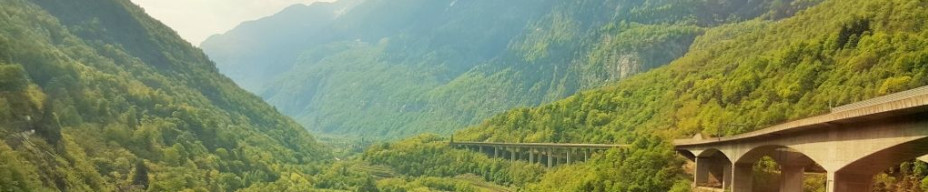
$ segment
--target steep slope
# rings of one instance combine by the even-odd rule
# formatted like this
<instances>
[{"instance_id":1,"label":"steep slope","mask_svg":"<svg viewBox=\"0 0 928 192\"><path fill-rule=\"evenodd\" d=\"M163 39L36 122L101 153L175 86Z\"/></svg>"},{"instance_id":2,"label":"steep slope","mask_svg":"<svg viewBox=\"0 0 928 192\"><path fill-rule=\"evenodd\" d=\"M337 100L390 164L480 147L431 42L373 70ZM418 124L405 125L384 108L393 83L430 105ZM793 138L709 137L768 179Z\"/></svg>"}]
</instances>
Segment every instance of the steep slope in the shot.
<instances>
[{"instance_id":1,"label":"steep slope","mask_svg":"<svg viewBox=\"0 0 928 192\"><path fill-rule=\"evenodd\" d=\"M633 143L636 149L644 136L661 136L663 140L689 137L697 133L708 136L727 135L742 133L785 121L828 112L831 107L928 84L928 15L928 4L917 1L895 0L880 1L858 0L835 0L824 2L787 19L775 22L756 20L727 25L709 30L694 43L687 54L665 66L627 79L604 88L579 93L566 99L536 108L517 109L496 116L479 125L456 133L455 140L523 142ZM615 175L631 172L643 173L679 167L679 164L656 163L645 166L620 169L565 168L550 172L536 185L529 185L530 189L577 191L622 191L658 180L666 179L665 175L647 176L653 179L629 182ZM621 158L584 165L593 167L616 163L625 164L640 160L628 157L649 153L673 153L670 147L657 147L650 150L624 153ZM910 164L897 169L920 180L924 177L925 165L921 163L915 168ZM885 190L898 187L888 181ZM919 187L906 183L898 186Z\"/></svg>"},{"instance_id":2,"label":"steep slope","mask_svg":"<svg viewBox=\"0 0 928 192\"><path fill-rule=\"evenodd\" d=\"M336 17L357 4L357 0L345 0L332 3L323 2L315 3L309 6L301 4L291 6L272 16L256 21L248 21L241 24L234 29L222 35L213 35L203 42L201 46L211 59L216 62L222 73L234 79L238 79L237 83L247 90L259 90L268 81L273 80L273 76L284 72L291 67L296 60L296 55L313 45L322 43L334 37L328 26L332 25Z\"/></svg>"},{"instance_id":3,"label":"steep slope","mask_svg":"<svg viewBox=\"0 0 928 192\"><path fill-rule=\"evenodd\" d=\"M280 49L250 49L246 51L230 51L213 45L230 44L221 40L222 35L203 43L203 47L210 55L231 56L230 60L263 59L252 63L236 63L232 69L224 69L225 61L218 61L224 71L256 68L287 69L278 74L256 72L231 76L240 84L259 85L249 90L257 93L282 111L316 132L331 134L370 137L380 139L401 137L424 132L448 133L514 107L533 106L563 98L579 90L597 87L664 64L686 53L694 39L706 29L722 24L752 19L777 19L788 16L818 1L764 1L742 0L708 1L633 1L623 0L601 1L435 1L415 0L393 1L370 0L362 2L330 22L313 23L326 26L327 30L306 32L307 36L330 38L305 44L299 55L268 58L262 55L285 52ZM228 34L238 34L242 31L262 30L244 25ZM278 22L272 17L254 23ZM272 62L280 59L297 61L293 63ZM293 26L299 26L302 22L294 19Z\"/></svg>"},{"instance_id":4,"label":"steep slope","mask_svg":"<svg viewBox=\"0 0 928 192\"><path fill-rule=\"evenodd\" d=\"M145 189L155 191L229 191L251 187L281 186L295 188L313 186L300 175L318 173L320 164L332 158L303 128L256 97L239 88L229 79L221 75L203 53L178 37L172 30L146 15L140 8L125 0L2 0L0 10L0 133L0 191L137 191Z\"/></svg>"},{"instance_id":5,"label":"steep slope","mask_svg":"<svg viewBox=\"0 0 928 192\"><path fill-rule=\"evenodd\" d=\"M751 21L729 25L710 30L693 44L689 53L669 65L601 89L581 93L553 104L531 109L519 109L493 118L468 132L495 132L476 137L480 140L511 140L525 137L531 141L579 141L622 142L626 132L642 131L648 133L667 131L674 136L732 134L742 133L776 123L826 112L831 107L928 84L926 62L925 38L922 5L918 3L853 1L837 3L832 1L805 12L796 17L777 22ZM521 121L520 127L505 126L505 122ZM561 135L541 134L553 132Z\"/></svg>"}]
</instances>

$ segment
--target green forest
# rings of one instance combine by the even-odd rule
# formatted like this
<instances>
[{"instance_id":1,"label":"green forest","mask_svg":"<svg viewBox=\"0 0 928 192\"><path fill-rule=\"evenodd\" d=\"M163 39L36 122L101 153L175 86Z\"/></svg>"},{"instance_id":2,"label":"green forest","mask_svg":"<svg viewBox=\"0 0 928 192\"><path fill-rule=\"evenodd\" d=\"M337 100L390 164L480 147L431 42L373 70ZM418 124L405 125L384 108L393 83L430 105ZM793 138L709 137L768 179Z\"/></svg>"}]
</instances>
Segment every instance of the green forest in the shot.
<instances>
[{"instance_id":1,"label":"green forest","mask_svg":"<svg viewBox=\"0 0 928 192\"><path fill-rule=\"evenodd\" d=\"M461 140L523 142L628 143L633 143L642 135L657 135L667 142L671 139L687 138L698 133L708 136L725 136L743 133L775 124L828 112L831 107L921 86L927 85L928 34L925 28L926 4L910 1L826 1L793 17L779 21L754 20L731 24L708 30L694 42L687 54L665 66L602 88L578 93L566 99L535 108L516 109L493 117L480 124L461 131L454 135ZM879 182L885 182L886 190L895 191L900 187L918 190L928 189L928 180L916 185L926 175L923 161L904 164L898 173L880 176ZM578 186L558 184L549 186L569 190L586 191ZM546 177L570 170L550 172Z\"/></svg>"},{"instance_id":2,"label":"green forest","mask_svg":"<svg viewBox=\"0 0 928 192\"><path fill-rule=\"evenodd\" d=\"M382 140L395 140L426 132L444 135L516 107L530 107L559 100L581 90L596 88L665 64L684 55L696 37L708 29L731 23L750 20L779 20L818 2L806 0L798 1L693 0L681 1L624 0L590 1L522 0L504 1L405 0L395 1L372 0L361 3L347 1L291 7L276 15L244 24L224 34L215 36L202 43L202 47L221 71L250 91L254 92L316 134ZM340 16L332 18L315 16L346 7L353 7ZM300 18L314 18L305 23ZM283 25L288 21L301 24Z\"/></svg>"},{"instance_id":3,"label":"green forest","mask_svg":"<svg viewBox=\"0 0 928 192\"><path fill-rule=\"evenodd\" d=\"M694 191L690 162L675 151L671 140L702 135L708 137L731 136L798 119L827 113L833 107L928 85L928 0L725 0L467 1L445 0L344 0L291 6L274 15L242 24L229 32L213 36L197 48L130 0L0 0L0 191L378 191L389 192L422 191ZM594 152L588 160L554 167L512 160L449 145L449 141L625 144L629 146ZM874 176L873 191L928 191L928 164L913 159ZM780 172L777 163L769 158L753 165L755 189L777 185ZM824 175L808 175L804 181L804 191L823 191Z\"/></svg>"},{"instance_id":4,"label":"green forest","mask_svg":"<svg viewBox=\"0 0 928 192\"><path fill-rule=\"evenodd\" d=\"M287 189L315 174L325 171L325 164L331 163L331 151L320 144L298 124L277 112L259 98L239 88L229 79L220 74L203 53L178 37L172 30L144 14L141 9L127 1L115 0L72 1L68 0L1 0L0 8L0 108L0 191L218 191Z\"/></svg>"}]
</instances>

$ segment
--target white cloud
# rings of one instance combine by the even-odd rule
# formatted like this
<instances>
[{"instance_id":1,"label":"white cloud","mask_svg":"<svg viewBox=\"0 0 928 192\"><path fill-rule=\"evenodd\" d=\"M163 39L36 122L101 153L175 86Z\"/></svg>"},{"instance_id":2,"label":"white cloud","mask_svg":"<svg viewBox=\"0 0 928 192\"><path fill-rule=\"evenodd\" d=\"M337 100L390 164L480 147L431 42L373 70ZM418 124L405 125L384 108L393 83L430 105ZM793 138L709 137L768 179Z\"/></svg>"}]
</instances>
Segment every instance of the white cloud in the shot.
<instances>
[{"instance_id":1,"label":"white cloud","mask_svg":"<svg viewBox=\"0 0 928 192\"><path fill-rule=\"evenodd\" d=\"M309 4L319 1L333 1L331 0L130 0L143 7L148 14L164 23L174 29L186 40L197 45L210 36L214 34L223 33L233 28L243 21L255 20L264 17L272 15L289 6L296 4Z\"/></svg>"}]
</instances>

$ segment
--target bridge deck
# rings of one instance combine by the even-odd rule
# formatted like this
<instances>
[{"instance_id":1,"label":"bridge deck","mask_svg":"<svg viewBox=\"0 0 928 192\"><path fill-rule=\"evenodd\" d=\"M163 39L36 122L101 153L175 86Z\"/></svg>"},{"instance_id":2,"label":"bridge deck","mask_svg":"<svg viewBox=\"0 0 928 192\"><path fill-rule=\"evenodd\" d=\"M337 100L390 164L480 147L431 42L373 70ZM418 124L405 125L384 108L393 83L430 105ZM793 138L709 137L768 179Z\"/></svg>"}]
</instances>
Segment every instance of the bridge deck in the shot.
<instances>
[{"instance_id":1,"label":"bridge deck","mask_svg":"<svg viewBox=\"0 0 928 192\"><path fill-rule=\"evenodd\" d=\"M626 147L629 145L615 144L584 144L562 143L510 143L488 142L467 142L455 141L450 143L450 145L463 146L470 146L493 147L506 147L529 148L581 148L596 149L600 149L621 148Z\"/></svg>"},{"instance_id":2,"label":"bridge deck","mask_svg":"<svg viewBox=\"0 0 928 192\"><path fill-rule=\"evenodd\" d=\"M737 141L772 136L779 136L802 131L806 131L814 129L825 129L833 127L833 125L845 124L892 116L900 116L928 112L928 88L923 87L915 89L872 99L850 104L837 108L830 113L797 120L777 125L751 132L733 136L727 137L708 139L683 139L674 141L675 146L693 146Z\"/></svg>"}]
</instances>

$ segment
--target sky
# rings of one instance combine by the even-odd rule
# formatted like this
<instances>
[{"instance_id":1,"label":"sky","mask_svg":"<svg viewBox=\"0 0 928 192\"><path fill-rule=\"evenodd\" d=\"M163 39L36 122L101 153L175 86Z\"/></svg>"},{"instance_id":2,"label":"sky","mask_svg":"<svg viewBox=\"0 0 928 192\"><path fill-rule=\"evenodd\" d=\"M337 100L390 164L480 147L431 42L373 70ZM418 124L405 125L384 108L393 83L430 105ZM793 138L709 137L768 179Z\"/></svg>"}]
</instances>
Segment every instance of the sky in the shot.
<instances>
[{"instance_id":1,"label":"sky","mask_svg":"<svg viewBox=\"0 0 928 192\"><path fill-rule=\"evenodd\" d=\"M181 37L197 46L203 41L211 35L223 33L232 29L240 23L246 21L254 20L274 14L289 6L296 4L309 4L319 1L333 1L331 0L130 0L143 8L148 14L177 31Z\"/></svg>"}]
</instances>

